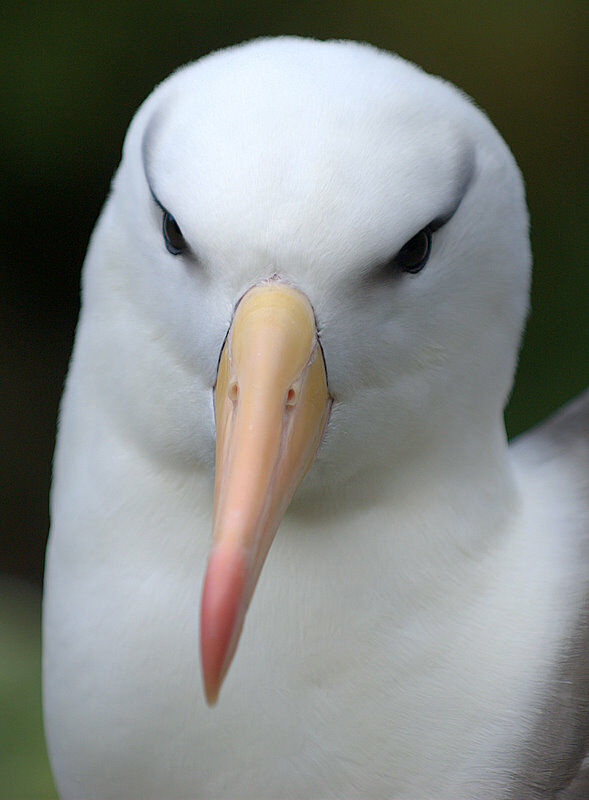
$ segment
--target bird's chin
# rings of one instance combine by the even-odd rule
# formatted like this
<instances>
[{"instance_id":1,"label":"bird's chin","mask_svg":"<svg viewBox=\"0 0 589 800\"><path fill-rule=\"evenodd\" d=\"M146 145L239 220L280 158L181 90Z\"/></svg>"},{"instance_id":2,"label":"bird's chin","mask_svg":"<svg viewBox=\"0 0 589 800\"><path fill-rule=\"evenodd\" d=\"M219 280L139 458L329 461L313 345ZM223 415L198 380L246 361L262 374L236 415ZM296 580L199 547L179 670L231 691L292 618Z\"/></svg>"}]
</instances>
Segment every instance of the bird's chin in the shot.
<instances>
[{"instance_id":1,"label":"bird's chin","mask_svg":"<svg viewBox=\"0 0 589 800\"><path fill-rule=\"evenodd\" d=\"M311 509L314 514L332 508L332 502L342 504L342 490L355 485L361 485L370 481L371 465L363 463L352 457L343 443L337 443L337 436L333 439L328 439L321 445L314 462L294 495L287 514L296 516L301 514L306 515ZM343 450L348 456L347 460L343 462L339 455Z\"/></svg>"}]
</instances>

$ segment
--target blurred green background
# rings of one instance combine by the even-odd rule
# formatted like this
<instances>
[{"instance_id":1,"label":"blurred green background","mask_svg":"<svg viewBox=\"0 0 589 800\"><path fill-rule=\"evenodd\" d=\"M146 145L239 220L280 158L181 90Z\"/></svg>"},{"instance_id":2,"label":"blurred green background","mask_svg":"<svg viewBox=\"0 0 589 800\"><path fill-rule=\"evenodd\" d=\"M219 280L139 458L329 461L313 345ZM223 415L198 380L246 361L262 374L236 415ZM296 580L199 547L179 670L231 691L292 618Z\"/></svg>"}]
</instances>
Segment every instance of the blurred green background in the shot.
<instances>
[{"instance_id":1,"label":"blurred green background","mask_svg":"<svg viewBox=\"0 0 589 800\"><path fill-rule=\"evenodd\" d=\"M535 423L589 383L589 353L586 317L589 286L585 264L589 243L587 189L587 101L589 5L585 0L458 2L355 0L279 3L263 0L184 1L52 2L39 3L5 0L0 44L2 111L0 122L4 180L1 253L2 363L4 527L0 540L0 571L5 577L0 583L0 790L1 798L41 798L54 796L42 742L39 691L39 623L42 564L48 525L47 499L56 414L71 345L78 306L79 273L87 242L117 163L124 133L136 107L158 81L179 65L214 49L257 36L289 33L326 38L357 38L394 51L459 85L485 109L512 148L526 179L535 263L532 308L514 393L507 411L508 430L513 435Z\"/></svg>"}]
</instances>

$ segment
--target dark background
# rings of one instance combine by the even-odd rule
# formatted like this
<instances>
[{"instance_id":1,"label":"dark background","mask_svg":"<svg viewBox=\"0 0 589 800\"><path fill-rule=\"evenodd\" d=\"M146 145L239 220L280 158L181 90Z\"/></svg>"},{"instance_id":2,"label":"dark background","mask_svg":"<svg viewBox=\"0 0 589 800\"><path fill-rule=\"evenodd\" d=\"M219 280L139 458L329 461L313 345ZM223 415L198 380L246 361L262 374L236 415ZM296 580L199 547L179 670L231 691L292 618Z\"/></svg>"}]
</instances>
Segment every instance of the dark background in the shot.
<instances>
[{"instance_id":1,"label":"dark background","mask_svg":"<svg viewBox=\"0 0 589 800\"><path fill-rule=\"evenodd\" d=\"M1 242L2 378L4 518L0 544L0 573L21 575L40 585L48 522L48 493L57 408L72 342L78 306L79 275L87 242L119 158L124 133L136 108L149 91L174 68L213 49L256 36L286 33L365 40L395 51L458 84L485 109L512 148L526 178L535 262L532 310L514 394L507 413L509 434L515 434L542 418L588 384L589 368L586 311L589 292L585 252L588 246L586 153L589 4L585 1L434 2L421 0L405 3L359 0L277 3L264 0L204 2L118 0L114 2L5 2L0 46L2 107L0 138L4 152Z\"/></svg>"}]
</instances>

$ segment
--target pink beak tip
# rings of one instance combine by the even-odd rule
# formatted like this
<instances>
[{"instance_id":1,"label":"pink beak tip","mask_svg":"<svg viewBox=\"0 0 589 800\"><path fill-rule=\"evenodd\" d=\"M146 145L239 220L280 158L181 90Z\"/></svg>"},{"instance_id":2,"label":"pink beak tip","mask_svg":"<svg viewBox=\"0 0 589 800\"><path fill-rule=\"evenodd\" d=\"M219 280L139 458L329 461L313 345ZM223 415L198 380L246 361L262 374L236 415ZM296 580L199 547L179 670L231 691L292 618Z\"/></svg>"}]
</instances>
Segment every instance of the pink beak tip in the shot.
<instances>
[{"instance_id":1,"label":"pink beak tip","mask_svg":"<svg viewBox=\"0 0 589 800\"><path fill-rule=\"evenodd\" d=\"M220 684L214 682L210 682L203 676L204 693L206 701L209 707L214 707L218 700L220 689Z\"/></svg>"},{"instance_id":2,"label":"pink beak tip","mask_svg":"<svg viewBox=\"0 0 589 800\"><path fill-rule=\"evenodd\" d=\"M217 701L222 684L231 661L243 623L246 568L246 557L243 550L224 547L217 547L211 552L203 586L200 621L200 649L204 690L207 703L212 707Z\"/></svg>"}]
</instances>

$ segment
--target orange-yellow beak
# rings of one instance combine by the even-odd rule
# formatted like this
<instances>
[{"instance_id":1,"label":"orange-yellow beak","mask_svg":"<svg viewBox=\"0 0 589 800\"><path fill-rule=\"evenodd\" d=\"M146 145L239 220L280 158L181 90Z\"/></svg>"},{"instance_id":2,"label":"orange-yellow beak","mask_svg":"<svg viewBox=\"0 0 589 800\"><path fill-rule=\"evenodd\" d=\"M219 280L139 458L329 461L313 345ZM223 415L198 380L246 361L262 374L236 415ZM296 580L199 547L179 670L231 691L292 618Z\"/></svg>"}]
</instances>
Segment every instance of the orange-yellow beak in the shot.
<instances>
[{"instance_id":1,"label":"orange-yellow beak","mask_svg":"<svg viewBox=\"0 0 589 800\"><path fill-rule=\"evenodd\" d=\"M317 338L313 311L307 298L296 289L277 281L253 287L240 301L220 357L215 393L216 443L216 471L212 545L204 581L201 605L200 642L204 689L208 704L215 703L235 651L257 580L277 529L296 489L314 459L331 406L322 351Z\"/></svg>"}]
</instances>

